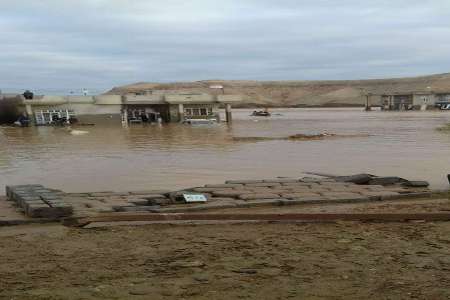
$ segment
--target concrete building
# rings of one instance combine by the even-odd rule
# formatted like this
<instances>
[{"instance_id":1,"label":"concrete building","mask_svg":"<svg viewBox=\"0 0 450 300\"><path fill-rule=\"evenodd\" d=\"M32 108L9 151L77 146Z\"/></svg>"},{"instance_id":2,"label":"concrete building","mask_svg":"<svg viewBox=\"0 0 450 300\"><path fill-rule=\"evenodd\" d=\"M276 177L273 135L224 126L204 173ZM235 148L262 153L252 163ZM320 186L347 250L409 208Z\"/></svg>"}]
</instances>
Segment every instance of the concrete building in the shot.
<instances>
[{"instance_id":1,"label":"concrete building","mask_svg":"<svg viewBox=\"0 0 450 300\"><path fill-rule=\"evenodd\" d=\"M376 95L377 94L366 95L366 99L371 99L371 101L366 101L366 105L373 106L378 106L378 100L379 102L379 106L384 110L419 110L436 109L440 108L442 104L450 104L450 92L446 92L436 93L432 91L416 91L414 92L402 92L388 93Z\"/></svg>"},{"instance_id":2,"label":"concrete building","mask_svg":"<svg viewBox=\"0 0 450 300\"><path fill-rule=\"evenodd\" d=\"M213 119L220 121L219 111L222 106L226 109L226 122L232 122L231 108L232 104L242 101L242 97L238 95L221 95L186 93L168 93L156 92L143 95L123 95L75 96L36 96L32 99L28 100L20 96L23 109L31 118L35 125L47 125L61 119L76 119L80 122L85 123L112 122L122 122L123 124L143 122L180 122L193 119Z\"/></svg>"}]
</instances>

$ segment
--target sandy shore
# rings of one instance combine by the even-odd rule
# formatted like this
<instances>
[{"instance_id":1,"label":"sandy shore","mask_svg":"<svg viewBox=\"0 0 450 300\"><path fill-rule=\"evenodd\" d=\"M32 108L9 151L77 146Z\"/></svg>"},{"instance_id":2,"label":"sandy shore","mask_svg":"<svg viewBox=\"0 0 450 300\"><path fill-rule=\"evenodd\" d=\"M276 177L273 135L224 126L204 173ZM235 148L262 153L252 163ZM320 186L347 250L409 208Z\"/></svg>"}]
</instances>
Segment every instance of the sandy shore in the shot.
<instances>
[{"instance_id":1,"label":"sandy shore","mask_svg":"<svg viewBox=\"0 0 450 300\"><path fill-rule=\"evenodd\" d=\"M197 225L156 225L109 227L85 229L67 228L60 225L27 225L0 228L0 287L0 299L288 299L450 299L450 280L448 276L450 269L450 222L427 223L426 222L373 224L343 222L327 224L245 224ZM447 210L448 202L437 205Z\"/></svg>"}]
</instances>

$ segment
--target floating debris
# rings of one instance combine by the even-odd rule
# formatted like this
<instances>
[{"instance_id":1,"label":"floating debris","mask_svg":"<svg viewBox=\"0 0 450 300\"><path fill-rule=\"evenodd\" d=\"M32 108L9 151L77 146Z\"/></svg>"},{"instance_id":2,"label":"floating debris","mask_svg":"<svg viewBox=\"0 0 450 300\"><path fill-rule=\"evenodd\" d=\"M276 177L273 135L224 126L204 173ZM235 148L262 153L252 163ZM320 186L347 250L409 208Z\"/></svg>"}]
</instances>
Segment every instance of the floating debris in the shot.
<instances>
[{"instance_id":1,"label":"floating debris","mask_svg":"<svg viewBox=\"0 0 450 300\"><path fill-rule=\"evenodd\" d=\"M76 136L85 135L89 133L89 131L77 130L71 129L69 126L68 128L68 132L72 135Z\"/></svg>"},{"instance_id":2,"label":"floating debris","mask_svg":"<svg viewBox=\"0 0 450 300\"><path fill-rule=\"evenodd\" d=\"M292 135L285 137L233 137L232 140L236 142L256 142L263 141L282 140L301 141L320 140L332 138L337 138L366 137L370 136L367 134L363 134L343 135L324 132L319 134L298 134Z\"/></svg>"}]
</instances>

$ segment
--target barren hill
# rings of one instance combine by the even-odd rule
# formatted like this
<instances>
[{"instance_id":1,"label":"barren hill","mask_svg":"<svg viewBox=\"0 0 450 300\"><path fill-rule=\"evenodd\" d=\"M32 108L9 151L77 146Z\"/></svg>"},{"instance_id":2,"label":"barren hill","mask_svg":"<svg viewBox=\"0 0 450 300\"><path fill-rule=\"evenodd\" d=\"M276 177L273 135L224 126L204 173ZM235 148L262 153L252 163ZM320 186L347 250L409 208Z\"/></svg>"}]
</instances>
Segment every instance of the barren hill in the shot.
<instances>
[{"instance_id":1,"label":"barren hill","mask_svg":"<svg viewBox=\"0 0 450 300\"><path fill-rule=\"evenodd\" d=\"M224 94L241 94L244 98L243 106L299 107L304 106L352 106L363 105L362 93L368 93L379 94L393 92L417 92L430 90L436 92L450 92L450 73L408 78L381 79L367 80L345 80L323 81L244 81L210 80L191 82L161 83L138 83L114 88L107 94L123 94L149 91L162 90L177 92L208 93L221 91L209 89L211 85L222 85Z\"/></svg>"}]
</instances>

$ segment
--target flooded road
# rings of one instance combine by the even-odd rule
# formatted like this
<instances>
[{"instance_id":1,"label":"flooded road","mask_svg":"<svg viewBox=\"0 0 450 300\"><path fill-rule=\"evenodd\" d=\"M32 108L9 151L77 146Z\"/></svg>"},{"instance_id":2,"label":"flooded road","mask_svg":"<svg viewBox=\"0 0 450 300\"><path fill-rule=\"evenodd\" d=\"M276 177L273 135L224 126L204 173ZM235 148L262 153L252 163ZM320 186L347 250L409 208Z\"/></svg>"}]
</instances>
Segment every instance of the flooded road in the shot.
<instances>
[{"instance_id":1,"label":"flooded road","mask_svg":"<svg viewBox=\"0 0 450 300\"><path fill-rule=\"evenodd\" d=\"M249 116L252 110L234 110L232 127L225 124L210 126L194 126L174 124L162 125L135 125L123 129L120 124L75 128L90 131L84 135L72 135L64 128L45 127L27 128L0 127L0 194L4 194L4 186L8 184L38 183L72 192L95 191L120 191L154 189L170 189L188 187L210 183L220 183L228 179L270 178L278 176L299 176L308 171L338 174L367 173L402 176L411 179L429 180L436 189L448 186L446 174L450 173L450 133L439 132L434 129L450 121L450 112L364 112L360 109L277 109L271 118ZM317 134L325 130L331 133L347 135L353 134L370 136L308 141L273 140L253 142L242 142L232 141L232 137L283 137L300 133L307 134Z\"/></svg>"}]
</instances>

